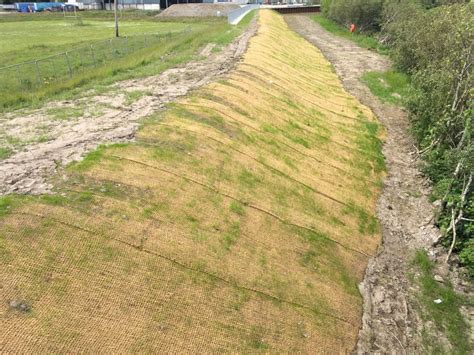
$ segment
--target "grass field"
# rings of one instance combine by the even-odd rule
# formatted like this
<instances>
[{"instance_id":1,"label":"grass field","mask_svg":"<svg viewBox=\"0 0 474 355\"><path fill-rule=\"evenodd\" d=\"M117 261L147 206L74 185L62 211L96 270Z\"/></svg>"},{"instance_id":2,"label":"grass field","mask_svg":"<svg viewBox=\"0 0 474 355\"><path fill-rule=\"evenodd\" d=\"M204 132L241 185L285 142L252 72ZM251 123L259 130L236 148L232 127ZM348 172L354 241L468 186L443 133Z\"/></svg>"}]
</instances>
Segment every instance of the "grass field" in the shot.
<instances>
[{"instance_id":1,"label":"grass field","mask_svg":"<svg viewBox=\"0 0 474 355\"><path fill-rule=\"evenodd\" d=\"M41 58L50 55L72 49L79 46L114 37L114 19L84 19L81 26L70 20L55 17L51 19L24 21L0 21L0 57L2 66L9 65ZM205 23L191 23L151 21L147 20L129 20L120 22L121 36L127 36L148 33L163 33L182 30L187 27L205 26Z\"/></svg>"},{"instance_id":2,"label":"grass field","mask_svg":"<svg viewBox=\"0 0 474 355\"><path fill-rule=\"evenodd\" d=\"M189 33L172 37L136 51L124 57L114 57L108 47L107 43L99 45L98 41L113 37L113 22L108 17L102 18L88 14L92 18L84 20L85 26L76 26L65 23L63 18L56 16L45 16L26 18L18 15L16 20L10 16L8 21L0 21L0 59L2 63L11 64L43 57L79 47L85 48L81 55L70 53L69 58L73 67L84 60L91 65L94 58L86 46L93 45L98 51L94 57L102 59L97 67L89 66L83 68L69 78L67 62L63 56L39 63L41 75L38 80L37 69L34 63L4 73L0 72L0 77L7 78L0 81L0 109L7 110L27 105L30 107L49 99L57 98L58 94L64 94L74 88L87 86L97 86L128 78L156 74L166 68L189 60L199 47L211 42L221 45L228 43L246 27L251 16L239 25L233 27L227 24L225 19L188 19L183 22L159 21L149 16L133 14L121 23L122 35L136 35L146 33L162 33L175 32L188 29ZM56 75L60 75L60 80L49 80ZM136 41L143 43L143 36Z\"/></svg>"},{"instance_id":3,"label":"grass field","mask_svg":"<svg viewBox=\"0 0 474 355\"><path fill-rule=\"evenodd\" d=\"M200 89L144 121L134 143L102 147L67 169L55 195L35 197L11 196L0 200L0 329L0 348L5 352L191 352L305 352L344 353L353 350L361 320L362 300L358 290L369 257L374 254L381 239L374 213L384 167L380 140L383 134L371 111L345 92L330 64L316 48L289 30L283 18L270 10L261 10L258 35L252 39L244 59L230 75Z\"/></svg>"}]
</instances>

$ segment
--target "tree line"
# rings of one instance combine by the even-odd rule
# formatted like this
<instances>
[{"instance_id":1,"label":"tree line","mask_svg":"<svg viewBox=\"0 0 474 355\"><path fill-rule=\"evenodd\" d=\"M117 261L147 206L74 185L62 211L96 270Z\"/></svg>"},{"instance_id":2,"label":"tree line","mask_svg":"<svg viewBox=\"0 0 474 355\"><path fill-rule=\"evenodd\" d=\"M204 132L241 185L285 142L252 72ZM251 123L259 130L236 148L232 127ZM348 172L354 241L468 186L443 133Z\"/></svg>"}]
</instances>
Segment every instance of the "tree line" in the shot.
<instances>
[{"instance_id":1,"label":"tree line","mask_svg":"<svg viewBox=\"0 0 474 355\"><path fill-rule=\"evenodd\" d=\"M417 143L417 149L423 159L423 170L433 183L433 199L438 201L439 205L436 222L445 236L440 240L448 249L447 261L453 251L458 254L461 264L467 267L470 277L474 277L474 215L473 182L474 160L473 127L473 90L474 3L463 0L322 0L322 14L345 27L354 22L360 32L372 34L383 44L389 47L395 69L409 75L411 87L405 104L409 111L412 131Z\"/></svg>"}]
</instances>

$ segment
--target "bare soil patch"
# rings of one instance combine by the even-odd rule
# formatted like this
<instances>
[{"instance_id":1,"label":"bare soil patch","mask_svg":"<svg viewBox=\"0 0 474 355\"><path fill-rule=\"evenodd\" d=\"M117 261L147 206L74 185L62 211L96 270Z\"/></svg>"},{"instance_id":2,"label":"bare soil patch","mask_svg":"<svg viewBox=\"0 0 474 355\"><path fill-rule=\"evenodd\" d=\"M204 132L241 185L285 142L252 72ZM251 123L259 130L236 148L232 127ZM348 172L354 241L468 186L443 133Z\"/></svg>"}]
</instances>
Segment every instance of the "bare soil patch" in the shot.
<instances>
[{"instance_id":1,"label":"bare soil patch","mask_svg":"<svg viewBox=\"0 0 474 355\"><path fill-rule=\"evenodd\" d=\"M419 312L419 305L412 291L417 288L408 277L412 269L410 265L415 251L422 248L428 250L433 259L441 259L442 250L433 250L432 245L440 236L440 231L432 224L435 207L428 201L431 186L418 169L419 160L414 151L414 142L408 131L409 125L407 113L401 108L380 102L360 80L364 73L370 71L387 71L391 64L388 58L374 52L361 48L351 41L332 35L305 15L287 15L286 20L290 27L319 48L333 65L345 88L363 103L372 109L387 130L383 150L389 175L385 178L383 191L378 202L377 213L382 226L383 241L377 255L370 260L364 280L359 287L364 297L364 307L363 322L356 349L356 353L371 353L375 352L388 353L396 352L407 353L416 353L423 350L421 343L422 332L436 332L430 324L422 321ZM449 278L449 271L446 265L438 268L438 272ZM458 291L470 292L459 283L454 282ZM444 338L444 334L433 334L438 338Z\"/></svg>"},{"instance_id":2,"label":"bare soil patch","mask_svg":"<svg viewBox=\"0 0 474 355\"><path fill-rule=\"evenodd\" d=\"M9 158L0 162L0 195L12 193L21 193L39 194L49 192L53 186L46 180L58 167L80 159L87 152L94 149L99 145L132 140L140 120L192 90L206 84L229 71L242 56L249 40L257 30L255 21L247 31L224 49L216 53L212 53L212 46L205 47L200 54L201 58L178 67L169 69L158 75L141 79L125 81L117 84L107 93L96 96L89 96L72 101L52 102L39 109L32 111L23 110L10 113L0 119L0 135L14 152Z\"/></svg>"}]
</instances>

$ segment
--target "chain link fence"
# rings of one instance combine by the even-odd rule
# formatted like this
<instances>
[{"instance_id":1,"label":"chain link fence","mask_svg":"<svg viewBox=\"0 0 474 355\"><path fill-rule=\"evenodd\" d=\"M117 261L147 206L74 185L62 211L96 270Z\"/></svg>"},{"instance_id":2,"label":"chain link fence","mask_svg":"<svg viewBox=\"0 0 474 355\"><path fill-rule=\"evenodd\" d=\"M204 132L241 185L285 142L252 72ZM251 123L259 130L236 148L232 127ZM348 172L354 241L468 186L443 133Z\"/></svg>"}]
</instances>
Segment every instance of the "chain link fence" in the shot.
<instances>
[{"instance_id":1,"label":"chain link fence","mask_svg":"<svg viewBox=\"0 0 474 355\"><path fill-rule=\"evenodd\" d=\"M187 28L181 31L176 31L164 33L148 34L121 37L92 43L88 45L78 47L65 52L35 60L0 68L0 92L15 92L26 91L39 88L46 85L73 77L73 75L95 67L99 67L118 58L123 57L136 51L148 47L153 46L174 36L181 35L191 30Z\"/></svg>"}]
</instances>

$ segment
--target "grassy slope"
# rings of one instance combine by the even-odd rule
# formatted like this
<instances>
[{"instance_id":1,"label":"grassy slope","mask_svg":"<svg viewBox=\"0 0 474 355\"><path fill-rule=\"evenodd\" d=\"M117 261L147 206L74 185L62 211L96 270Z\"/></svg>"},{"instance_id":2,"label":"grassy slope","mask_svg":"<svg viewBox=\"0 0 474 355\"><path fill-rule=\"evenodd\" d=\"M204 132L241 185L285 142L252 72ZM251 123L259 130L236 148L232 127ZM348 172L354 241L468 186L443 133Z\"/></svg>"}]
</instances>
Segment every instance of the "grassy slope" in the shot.
<instances>
[{"instance_id":1,"label":"grassy slope","mask_svg":"<svg viewBox=\"0 0 474 355\"><path fill-rule=\"evenodd\" d=\"M210 42L216 43L218 46L227 44L240 33L247 25L252 15L248 15L247 19L237 26L230 26L224 20L206 19L187 20L186 26L190 26L192 32L167 39L153 46L137 51L130 55L112 61L106 66L90 67L86 70L76 74L71 78L51 83L40 88L21 92L9 90L0 84L0 109L10 110L23 106L32 107L42 103L46 100L75 97L91 89L110 84L120 80L157 74L166 69L190 60L198 48ZM165 26L169 29L183 28L184 24L180 23L165 22L161 24L157 22L143 21L143 24L153 23L156 28ZM23 28L24 24L37 23L56 23L57 20L37 21L22 21L13 23Z\"/></svg>"},{"instance_id":2,"label":"grassy slope","mask_svg":"<svg viewBox=\"0 0 474 355\"><path fill-rule=\"evenodd\" d=\"M315 351L339 353L353 349L359 327L362 301L357 288L369 256L375 252L380 238L373 212L383 170L378 127L370 111L348 95L320 52L288 29L282 17L270 11L261 11L259 35L252 40L243 62L229 77L196 91L161 114L149 118L138 133L136 143L102 147L67 169L68 179L60 184L58 196L1 198L0 202L0 281L0 327L4 330L0 345L6 351L101 351L191 351L206 349L212 351ZM23 301L28 306L26 311L11 308L11 300Z\"/></svg>"}]
</instances>

